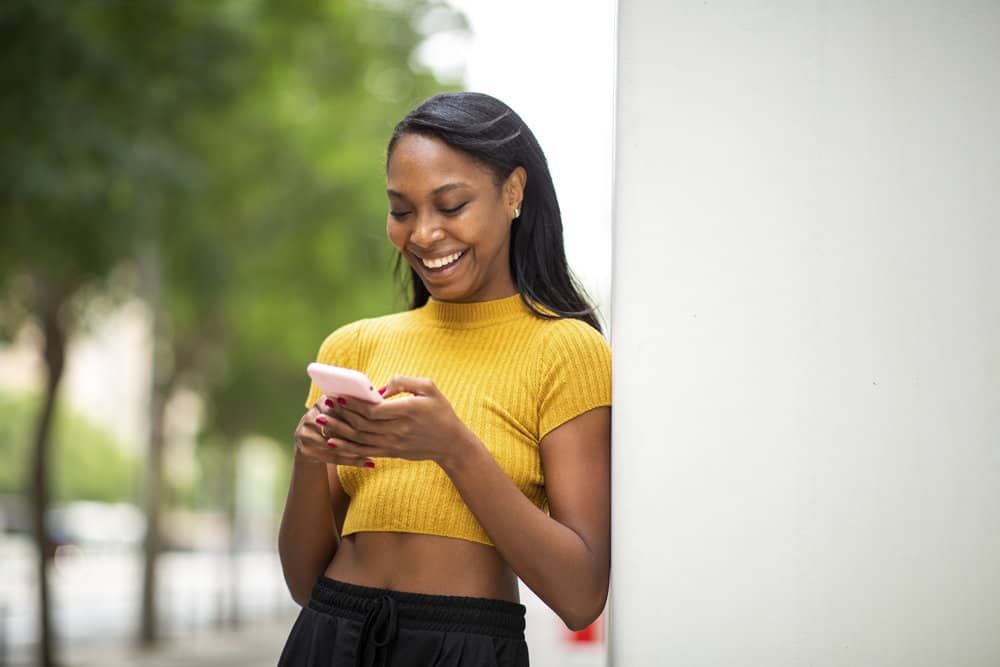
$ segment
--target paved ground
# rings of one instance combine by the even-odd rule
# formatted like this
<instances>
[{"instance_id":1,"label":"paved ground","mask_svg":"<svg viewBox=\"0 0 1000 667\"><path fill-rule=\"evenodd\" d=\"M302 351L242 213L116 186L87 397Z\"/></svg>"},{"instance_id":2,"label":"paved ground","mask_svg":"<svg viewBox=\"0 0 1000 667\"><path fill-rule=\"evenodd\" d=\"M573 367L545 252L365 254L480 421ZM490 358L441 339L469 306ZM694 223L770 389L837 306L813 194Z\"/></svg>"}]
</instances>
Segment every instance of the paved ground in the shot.
<instances>
[{"instance_id":1,"label":"paved ground","mask_svg":"<svg viewBox=\"0 0 1000 667\"><path fill-rule=\"evenodd\" d=\"M212 667L274 667L298 609L286 591L275 552L241 554L235 569L227 554L175 552L163 555L161 562L161 628L170 636L182 638L166 642L154 652L140 653L128 647L137 630L141 559L137 553L95 549L81 549L56 560L53 570L54 616L61 645L59 657L66 667ZM7 542L7 549L0 535L0 667L27 667L33 664L37 619L31 545ZM564 624L528 588L521 587L521 601L528 609L526 635L533 665L544 667L601 667L606 664L603 644L579 644L570 642ZM247 625L240 631L218 630L222 612L236 602ZM238 571L238 594L234 598L226 572Z\"/></svg>"},{"instance_id":2,"label":"paved ground","mask_svg":"<svg viewBox=\"0 0 1000 667\"><path fill-rule=\"evenodd\" d=\"M123 647L107 647L75 650L60 656L64 667L274 667L294 619L290 618L285 621L250 625L238 631L224 631L200 634L179 642L167 641L154 651L141 652ZM529 640L532 664L544 667L598 667L605 664L603 645L571 647L566 645L540 641L533 642ZM10 667L28 667L35 663L13 662ZM6 667L1 659L0 667Z\"/></svg>"},{"instance_id":3,"label":"paved ground","mask_svg":"<svg viewBox=\"0 0 1000 667\"><path fill-rule=\"evenodd\" d=\"M251 626L237 631L221 631L217 633L208 633L178 642L165 642L161 647L149 652L142 652L128 648L77 650L74 655L62 656L65 667L274 667L294 618L286 621Z\"/></svg>"}]
</instances>

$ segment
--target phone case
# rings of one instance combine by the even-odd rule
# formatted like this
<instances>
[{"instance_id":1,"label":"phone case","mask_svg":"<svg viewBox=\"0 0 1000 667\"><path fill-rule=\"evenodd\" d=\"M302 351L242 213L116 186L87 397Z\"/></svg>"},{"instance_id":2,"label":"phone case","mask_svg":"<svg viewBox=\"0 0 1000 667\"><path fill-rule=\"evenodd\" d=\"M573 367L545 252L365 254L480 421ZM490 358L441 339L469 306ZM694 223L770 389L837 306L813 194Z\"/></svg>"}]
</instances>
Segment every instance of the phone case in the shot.
<instances>
[{"instance_id":1,"label":"phone case","mask_svg":"<svg viewBox=\"0 0 1000 667\"><path fill-rule=\"evenodd\" d=\"M307 365L307 372L323 393L329 396L346 396L373 403L381 403L383 399L365 374L356 370L314 362Z\"/></svg>"}]
</instances>

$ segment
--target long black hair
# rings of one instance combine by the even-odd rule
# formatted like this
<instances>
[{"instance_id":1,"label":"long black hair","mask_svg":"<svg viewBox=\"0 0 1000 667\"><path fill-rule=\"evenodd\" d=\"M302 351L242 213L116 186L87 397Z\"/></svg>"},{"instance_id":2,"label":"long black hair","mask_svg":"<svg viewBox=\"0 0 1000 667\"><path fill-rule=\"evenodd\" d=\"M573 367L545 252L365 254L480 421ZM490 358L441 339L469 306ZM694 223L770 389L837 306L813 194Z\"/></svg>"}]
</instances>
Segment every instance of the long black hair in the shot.
<instances>
[{"instance_id":1,"label":"long black hair","mask_svg":"<svg viewBox=\"0 0 1000 667\"><path fill-rule=\"evenodd\" d=\"M453 148L464 152L489 168L498 188L519 165L527 171L527 179L519 217L511 225L510 268L514 283L525 305L538 316L551 319L572 318L581 320L601 331L594 309L568 268L564 249L561 214L550 172L543 152L532 132L516 113L500 100L481 93L461 92L439 94L426 100L398 123L388 144L387 162L400 138L410 133L437 137ZM404 285L409 287L411 308L418 308L426 303L430 294L417 273L397 255L396 271Z\"/></svg>"}]
</instances>

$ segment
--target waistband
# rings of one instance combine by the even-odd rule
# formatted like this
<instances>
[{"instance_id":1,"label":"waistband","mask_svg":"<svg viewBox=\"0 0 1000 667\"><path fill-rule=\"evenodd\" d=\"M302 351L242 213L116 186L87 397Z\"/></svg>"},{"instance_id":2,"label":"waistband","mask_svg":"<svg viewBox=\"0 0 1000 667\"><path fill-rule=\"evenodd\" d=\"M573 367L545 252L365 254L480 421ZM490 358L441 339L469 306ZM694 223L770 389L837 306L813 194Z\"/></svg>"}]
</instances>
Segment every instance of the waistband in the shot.
<instances>
[{"instance_id":1,"label":"waistband","mask_svg":"<svg viewBox=\"0 0 1000 667\"><path fill-rule=\"evenodd\" d=\"M382 607L390 598L399 627L433 631L474 633L523 640L526 608L520 604L502 600L484 598L434 595L396 591L351 584L321 576L314 586L308 607L318 612L365 622L376 607Z\"/></svg>"}]
</instances>

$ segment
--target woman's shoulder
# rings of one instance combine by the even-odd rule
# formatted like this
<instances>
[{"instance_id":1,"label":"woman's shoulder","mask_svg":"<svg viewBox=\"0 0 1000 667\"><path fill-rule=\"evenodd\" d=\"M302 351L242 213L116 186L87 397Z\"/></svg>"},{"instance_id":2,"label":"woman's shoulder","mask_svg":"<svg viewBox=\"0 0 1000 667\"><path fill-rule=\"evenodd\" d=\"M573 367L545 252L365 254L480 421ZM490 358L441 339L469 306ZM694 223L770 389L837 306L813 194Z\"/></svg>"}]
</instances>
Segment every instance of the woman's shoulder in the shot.
<instances>
[{"instance_id":1,"label":"woman's shoulder","mask_svg":"<svg viewBox=\"0 0 1000 667\"><path fill-rule=\"evenodd\" d=\"M381 337L399 328L408 326L413 317L413 311L401 311L378 316L359 319L342 325L329 333L324 341L323 346L342 344L350 342L355 344L376 337Z\"/></svg>"},{"instance_id":2,"label":"woman's shoulder","mask_svg":"<svg viewBox=\"0 0 1000 667\"><path fill-rule=\"evenodd\" d=\"M577 347L609 349L608 341L602 333L586 322L575 318L545 318L537 317L540 322L538 326L541 340L546 347L565 348L579 348Z\"/></svg>"},{"instance_id":3,"label":"woman's shoulder","mask_svg":"<svg viewBox=\"0 0 1000 667\"><path fill-rule=\"evenodd\" d=\"M604 374L610 374L611 362L611 348L602 333L584 321L574 318L542 318L536 316L536 321L533 325L535 332L528 347L523 351L534 360L538 375L536 381L543 385L553 381L554 376L563 374L576 375L581 372Z\"/></svg>"},{"instance_id":4,"label":"woman's shoulder","mask_svg":"<svg viewBox=\"0 0 1000 667\"><path fill-rule=\"evenodd\" d=\"M351 365L349 360L353 357L358 345L358 341L366 320L358 320L343 325L335 329L325 337L321 344L316 359L321 362L336 365Z\"/></svg>"},{"instance_id":5,"label":"woman's shoulder","mask_svg":"<svg viewBox=\"0 0 1000 667\"><path fill-rule=\"evenodd\" d=\"M368 338L378 338L395 333L402 329L410 329L419 318L419 309L410 309L359 320L361 336Z\"/></svg>"},{"instance_id":6,"label":"woman's shoulder","mask_svg":"<svg viewBox=\"0 0 1000 667\"><path fill-rule=\"evenodd\" d=\"M329 364L357 368L365 363L372 350L377 348L380 341L390 338L405 324L405 312L360 319L341 325L326 336L321 345L316 360Z\"/></svg>"},{"instance_id":7,"label":"woman's shoulder","mask_svg":"<svg viewBox=\"0 0 1000 667\"><path fill-rule=\"evenodd\" d=\"M596 329L584 321L572 317L546 321L545 328L544 347L536 352L537 363L535 379L538 396L538 434L541 439L553 429L569 420L594 408L611 405L611 350L604 336Z\"/></svg>"}]
</instances>

